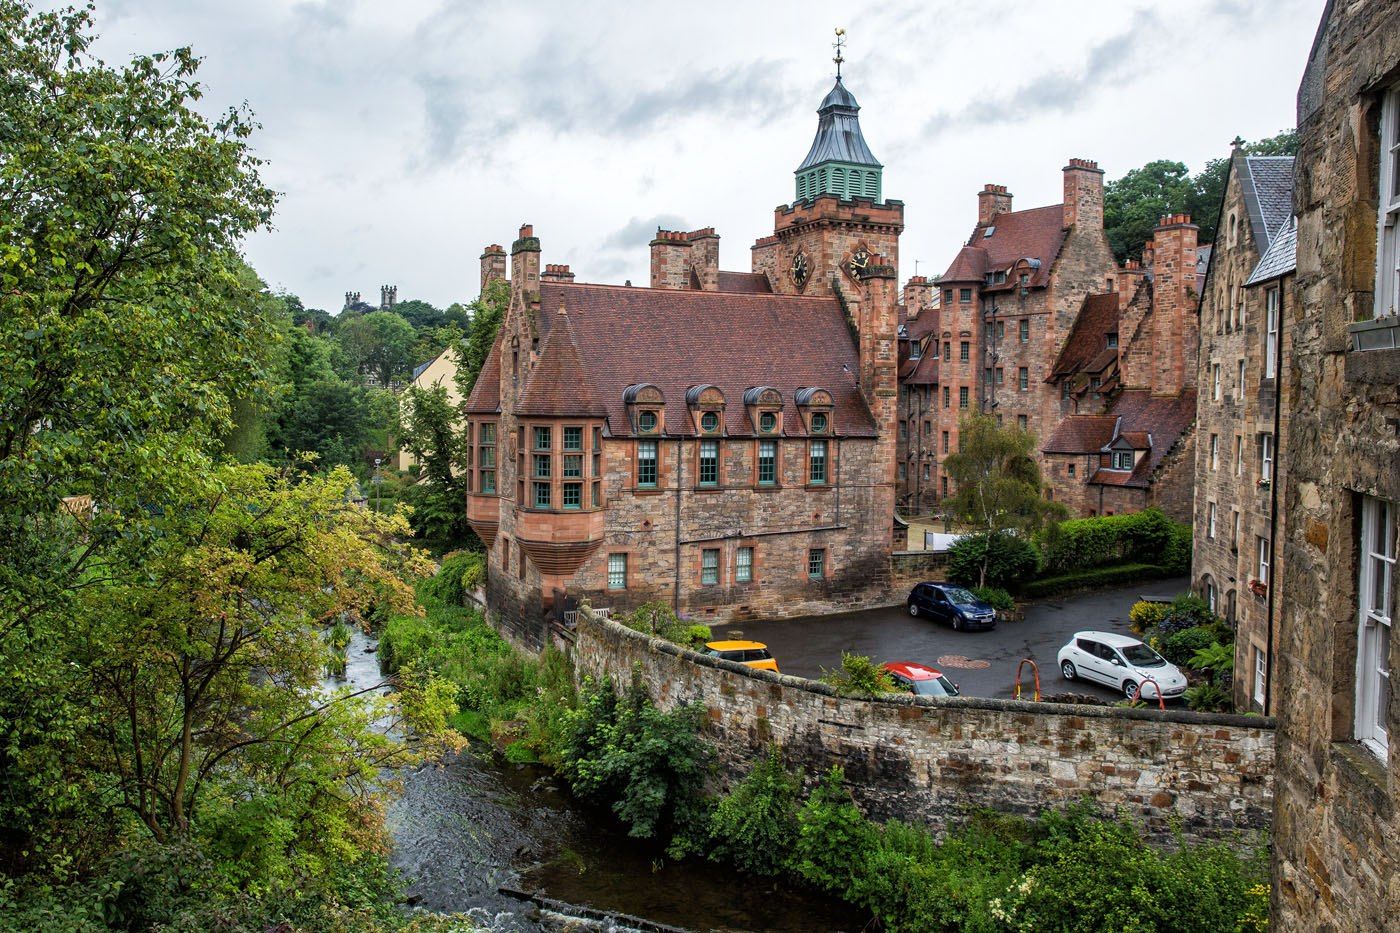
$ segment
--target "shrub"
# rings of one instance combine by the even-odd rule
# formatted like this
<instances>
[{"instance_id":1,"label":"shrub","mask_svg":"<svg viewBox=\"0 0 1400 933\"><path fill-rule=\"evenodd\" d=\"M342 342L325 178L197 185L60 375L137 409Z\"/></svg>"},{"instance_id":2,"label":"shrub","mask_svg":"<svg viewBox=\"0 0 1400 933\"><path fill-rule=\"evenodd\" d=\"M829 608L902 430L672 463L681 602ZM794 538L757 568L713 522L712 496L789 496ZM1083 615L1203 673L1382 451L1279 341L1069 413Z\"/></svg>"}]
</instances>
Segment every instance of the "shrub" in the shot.
<instances>
[{"instance_id":1,"label":"shrub","mask_svg":"<svg viewBox=\"0 0 1400 933\"><path fill-rule=\"evenodd\" d=\"M857 880L865 875L865 864L877 842L876 826L865 818L844 786L844 771L838 766L833 766L813 790L797 814L797 835L791 858L791 869L801 878L821 889L848 900L855 901L854 888Z\"/></svg>"},{"instance_id":2,"label":"shrub","mask_svg":"<svg viewBox=\"0 0 1400 933\"><path fill-rule=\"evenodd\" d=\"M873 696L895 691L895 685L889 674L879 665L866 656L843 652L841 669L834 671L826 671L820 680L836 689L839 694L845 696Z\"/></svg>"},{"instance_id":3,"label":"shrub","mask_svg":"<svg viewBox=\"0 0 1400 933\"><path fill-rule=\"evenodd\" d=\"M950 548L948 570L950 580L969 586L1005 586L1032 577L1039 566L1040 556L1038 548L1027 538L1010 534L963 536ZM986 579L982 579L984 560L986 565Z\"/></svg>"},{"instance_id":4,"label":"shrub","mask_svg":"<svg viewBox=\"0 0 1400 933\"><path fill-rule=\"evenodd\" d=\"M1080 588L1106 586L1129 583L1162 577L1165 573L1160 566L1151 564L1123 564L1114 566L1092 568L1088 570L1035 580L1021 587L1021 595L1028 598L1038 598Z\"/></svg>"},{"instance_id":5,"label":"shrub","mask_svg":"<svg viewBox=\"0 0 1400 933\"><path fill-rule=\"evenodd\" d=\"M1218 622L1217 617L1211 612L1207 603L1193 594L1186 593L1173 600L1162 617L1148 634L1159 636L1163 641L1172 635L1191 628L1212 625Z\"/></svg>"},{"instance_id":6,"label":"shrub","mask_svg":"<svg viewBox=\"0 0 1400 933\"><path fill-rule=\"evenodd\" d=\"M477 588L485 579L485 555L478 552L459 552L444 560L437 574L423 585L424 594L452 606L463 606L466 602L466 593Z\"/></svg>"},{"instance_id":7,"label":"shrub","mask_svg":"<svg viewBox=\"0 0 1400 933\"><path fill-rule=\"evenodd\" d=\"M797 814L801 791L801 780L785 768L777 746L770 746L765 755L730 793L719 800L709 819L710 859L732 865L742 871L769 876L780 874L787 869L788 859L798 834Z\"/></svg>"},{"instance_id":8,"label":"shrub","mask_svg":"<svg viewBox=\"0 0 1400 933\"><path fill-rule=\"evenodd\" d=\"M1175 573L1189 571L1191 526L1174 522L1155 506L1141 512L1119 515L1074 519L1061 522L1042 535L1045 571L1049 573L1061 574L1119 562L1164 563ZM1179 545L1183 539L1186 545L1185 570L1177 569L1180 563Z\"/></svg>"},{"instance_id":9,"label":"shrub","mask_svg":"<svg viewBox=\"0 0 1400 933\"><path fill-rule=\"evenodd\" d=\"M1137 634L1142 635L1157 626L1169 610L1169 604L1144 600L1140 600L1131 607L1129 616L1130 628Z\"/></svg>"},{"instance_id":10,"label":"shrub","mask_svg":"<svg viewBox=\"0 0 1400 933\"><path fill-rule=\"evenodd\" d=\"M713 638L709 626L697 624L688 624L679 618L668 603L662 600L655 600L644 604L618 619L621 624L645 634L657 636L684 646L698 649Z\"/></svg>"},{"instance_id":11,"label":"shrub","mask_svg":"<svg viewBox=\"0 0 1400 933\"><path fill-rule=\"evenodd\" d=\"M1232 701L1230 696L1222 687L1212 683L1203 683L1188 688L1184 694L1189 710L1211 712L1228 711L1232 708Z\"/></svg>"},{"instance_id":12,"label":"shrub","mask_svg":"<svg viewBox=\"0 0 1400 933\"><path fill-rule=\"evenodd\" d=\"M1179 666L1186 665L1197 651L1215 643L1215 636L1212 628L1199 626L1175 633L1162 640L1158 649L1167 660Z\"/></svg>"},{"instance_id":13,"label":"shrub","mask_svg":"<svg viewBox=\"0 0 1400 933\"><path fill-rule=\"evenodd\" d=\"M1006 590L1000 587L975 587L970 590L975 596L995 609L1006 611L1014 610L1015 606L1014 600Z\"/></svg>"},{"instance_id":14,"label":"shrub","mask_svg":"<svg viewBox=\"0 0 1400 933\"><path fill-rule=\"evenodd\" d=\"M1191 525L1184 523L1173 523L1169 537L1166 542L1161 561L1168 574L1177 575L1189 574L1192 560L1193 534Z\"/></svg>"}]
</instances>

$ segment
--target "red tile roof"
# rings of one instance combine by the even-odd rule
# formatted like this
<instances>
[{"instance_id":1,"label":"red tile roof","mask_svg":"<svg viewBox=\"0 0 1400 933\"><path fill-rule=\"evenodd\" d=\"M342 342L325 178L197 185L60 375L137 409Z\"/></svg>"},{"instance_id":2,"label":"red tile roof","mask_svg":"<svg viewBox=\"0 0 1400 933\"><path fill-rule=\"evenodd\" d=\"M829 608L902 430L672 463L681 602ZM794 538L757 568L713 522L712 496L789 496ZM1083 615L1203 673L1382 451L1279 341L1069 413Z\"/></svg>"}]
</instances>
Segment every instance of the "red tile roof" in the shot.
<instances>
[{"instance_id":1,"label":"red tile roof","mask_svg":"<svg viewBox=\"0 0 1400 933\"><path fill-rule=\"evenodd\" d=\"M983 282L988 266L987 251L979 246L968 245L963 247L941 279L941 283Z\"/></svg>"},{"instance_id":2,"label":"red tile roof","mask_svg":"<svg viewBox=\"0 0 1400 933\"><path fill-rule=\"evenodd\" d=\"M983 280L987 272L1009 269L1021 259L1039 260L1039 268L1032 271L1029 285L1040 288L1048 283L1051 266L1057 257L1065 237L1063 204L1056 204L1037 208L1000 214L987 226L977 225L963 250L942 279L956 281ZM992 289L1015 289L1020 284L1013 276L1008 282ZM990 236L985 235L988 226L993 230Z\"/></svg>"},{"instance_id":3,"label":"red tile roof","mask_svg":"<svg viewBox=\"0 0 1400 933\"><path fill-rule=\"evenodd\" d=\"M1119 327L1119 294L1114 292L1086 296L1069 335L1052 370L1052 380L1080 372L1091 374L1101 373L1117 356L1117 351L1107 349L1106 334L1117 332Z\"/></svg>"},{"instance_id":4,"label":"red tile roof","mask_svg":"<svg viewBox=\"0 0 1400 933\"><path fill-rule=\"evenodd\" d=\"M1118 418L1112 414L1099 415L1071 415L1061 420L1042 449L1047 453L1097 453L1113 439Z\"/></svg>"},{"instance_id":5,"label":"red tile roof","mask_svg":"<svg viewBox=\"0 0 1400 933\"><path fill-rule=\"evenodd\" d=\"M581 417L607 417L608 412L592 393L573 335L569 316L561 306L559 311L547 316L551 319L536 362L516 408L517 413L525 416L552 417L572 416Z\"/></svg>"},{"instance_id":6,"label":"red tile roof","mask_svg":"<svg viewBox=\"0 0 1400 933\"><path fill-rule=\"evenodd\" d=\"M926 354L915 365L908 376L903 377L902 381L906 384L929 385L935 385L939 383L938 366L938 358L930 354Z\"/></svg>"},{"instance_id":7,"label":"red tile roof","mask_svg":"<svg viewBox=\"0 0 1400 933\"><path fill-rule=\"evenodd\" d=\"M1148 455L1141 457L1131 473L1099 470L1090 478L1089 483L1146 487L1162 461L1192 426L1196 415L1196 389L1191 387L1174 396L1154 396L1148 389L1126 389L1114 401L1111 414L1122 418L1119 433L1136 448L1141 449L1138 442L1147 440L1143 435L1151 434L1151 446Z\"/></svg>"},{"instance_id":8,"label":"red tile roof","mask_svg":"<svg viewBox=\"0 0 1400 933\"><path fill-rule=\"evenodd\" d=\"M924 308L918 316L908 323L908 335L914 339L921 339L938 331L940 313L938 308Z\"/></svg>"},{"instance_id":9,"label":"red tile roof","mask_svg":"<svg viewBox=\"0 0 1400 933\"><path fill-rule=\"evenodd\" d=\"M464 412L475 414L485 414L499 412L499 393L501 372L500 367L500 358L502 339L499 333L490 350L471 392L464 405Z\"/></svg>"},{"instance_id":10,"label":"red tile roof","mask_svg":"<svg viewBox=\"0 0 1400 933\"><path fill-rule=\"evenodd\" d=\"M634 383L654 383L666 398L665 425L668 434L691 433L684 393L692 386L714 383L726 396L725 429L731 435L753 434L742 398L745 389L765 385L775 387L784 397L786 431L802 433L794 397L800 387L822 387L831 393L834 401L833 426L837 435L874 436L878 430L857 386L860 359L844 314L835 299L544 282L540 283L540 308L556 309L563 303L582 364L583 380L606 411L610 433L621 435L631 433L622 392ZM558 312L540 312L541 330L551 329Z\"/></svg>"},{"instance_id":11,"label":"red tile roof","mask_svg":"<svg viewBox=\"0 0 1400 933\"><path fill-rule=\"evenodd\" d=\"M722 292L748 294L771 294L772 290L767 276L762 273L748 273L719 271L718 276L718 290Z\"/></svg>"}]
</instances>

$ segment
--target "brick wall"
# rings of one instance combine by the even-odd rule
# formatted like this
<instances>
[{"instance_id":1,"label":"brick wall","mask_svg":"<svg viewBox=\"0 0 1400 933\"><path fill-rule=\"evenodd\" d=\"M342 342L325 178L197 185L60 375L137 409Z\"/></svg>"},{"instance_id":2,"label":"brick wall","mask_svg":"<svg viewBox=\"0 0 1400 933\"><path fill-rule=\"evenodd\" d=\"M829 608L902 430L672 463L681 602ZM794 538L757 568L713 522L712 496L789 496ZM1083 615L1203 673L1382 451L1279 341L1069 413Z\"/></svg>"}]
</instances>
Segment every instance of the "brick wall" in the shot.
<instances>
[{"instance_id":1,"label":"brick wall","mask_svg":"<svg viewBox=\"0 0 1400 933\"><path fill-rule=\"evenodd\" d=\"M975 698L933 699L899 695L874 700L840 699L825 685L705 657L610 622L583 619L572 650L578 675L607 675L627 683L635 670L662 709L697 701L706 709L706 732L730 777L742 772L768 742L775 742L812 774L841 763L859 801L873 817L922 821L939 827L980 807L1031 815L1090 797L1107 813L1119 807L1164 839L1174 818L1192 838L1232 838L1236 830L1268 829L1270 818L1274 737L1272 720L1188 713L1036 704Z\"/></svg>"}]
</instances>

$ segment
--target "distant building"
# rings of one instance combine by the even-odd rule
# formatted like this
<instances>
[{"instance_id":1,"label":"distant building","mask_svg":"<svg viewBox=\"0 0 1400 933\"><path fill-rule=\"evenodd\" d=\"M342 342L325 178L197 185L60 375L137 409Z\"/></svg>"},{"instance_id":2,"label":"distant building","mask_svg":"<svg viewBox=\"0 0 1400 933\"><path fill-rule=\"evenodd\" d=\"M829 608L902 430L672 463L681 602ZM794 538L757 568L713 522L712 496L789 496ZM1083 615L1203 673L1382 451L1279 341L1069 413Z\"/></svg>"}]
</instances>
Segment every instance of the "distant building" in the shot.
<instances>
[{"instance_id":1,"label":"distant building","mask_svg":"<svg viewBox=\"0 0 1400 933\"><path fill-rule=\"evenodd\" d=\"M465 406L471 458L468 520L488 547L488 609L520 640L539 643L548 617L586 598L596 607L626 608L656 598L701 621L783 617L868 605L888 582L894 504L899 308L895 267L904 206L883 196L881 170L860 133L857 103L840 78L820 106L818 131L797 173L796 200L775 210L775 231L752 246L750 272L722 272L715 229L658 231L651 244L650 288L576 283L567 265L541 265L541 240L525 225L510 250L511 301L498 338ZM482 285L504 273L504 252L493 246L482 253Z\"/></svg>"},{"instance_id":2,"label":"distant building","mask_svg":"<svg viewBox=\"0 0 1400 933\"><path fill-rule=\"evenodd\" d=\"M419 388L429 388L436 385L442 385L445 389L449 403L455 408L460 408L463 400L456 382L459 362L455 350L450 347L431 360L416 367L412 373L411 386ZM416 458L406 449L400 448L397 453L397 468L402 471L416 465Z\"/></svg>"}]
</instances>

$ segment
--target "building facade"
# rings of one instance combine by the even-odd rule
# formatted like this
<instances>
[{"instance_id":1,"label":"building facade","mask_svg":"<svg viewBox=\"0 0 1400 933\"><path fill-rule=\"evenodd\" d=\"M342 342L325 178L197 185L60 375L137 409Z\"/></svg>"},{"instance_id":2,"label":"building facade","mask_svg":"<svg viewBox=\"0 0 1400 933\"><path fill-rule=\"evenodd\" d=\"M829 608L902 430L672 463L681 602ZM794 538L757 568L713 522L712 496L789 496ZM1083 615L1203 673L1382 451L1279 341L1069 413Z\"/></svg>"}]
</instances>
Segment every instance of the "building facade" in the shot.
<instances>
[{"instance_id":1,"label":"building facade","mask_svg":"<svg viewBox=\"0 0 1400 933\"><path fill-rule=\"evenodd\" d=\"M1217 614L1236 627L1235 708L1271 713L1270 673L1283 567L1280 551L1286 525L1282 496L1290 404L1283 374L1288 366L1290 340L1281 323L1292 313L1296 229L1293 223L1294 157L1247 156L1237 148L1230 159L1219 226L1221 234L1213 252L1200 311L1193 570L1193 587Z\"/></svg>"},{"instance_id":2,"label":"building facade","mask_svg":"<svg viewBox=\"0 0 1400 933\"><path fill-rule=\"evenodd\" d=\"M521 641L539 643L549 616L585 598L594 606L623 609L656 599L701 622L783 617L865 605L888 578L895 490L899 295L894 274L903 204L883 198L881 171L860 133L856 100L839 79L820 107L816 139L797 173L797 199L775 210L775 233L753 245L750 273L720 271L718 234L712 229L658 232L652 243L649 288L577 283L566 265L540 265L541 242L526 225L510 249L511 299L500 334L465 406L470 464L469 522L488 547L488 610ZM503 273L503 251L490 247L482 256L484 282Z\"/></svg>"},{"instance_id":3,"label":"building facade","mask_svg":"<svg viewBox=\"0 0 1400 933\"><path fill-rule=\"evenodd\" d=\"M1298 95L1297 230L1295 300L1284 308L1284 329L1292 341L1283 372L1292 416L1284 456L1283 590L1277 622L1274 701L1279 723L1273 840L1274 886L1270 928L1282 931L1394 930L1400 916L1400 697L1392 687L1397 645L1391 637L1397 582L1397 518L1400 506L1400 246L1400 6L1383 0L1327 4Z\"/></svg>"}]
</instances>

